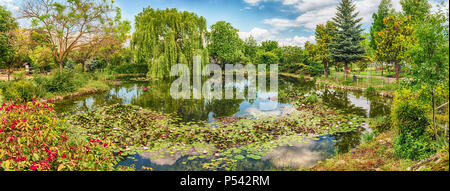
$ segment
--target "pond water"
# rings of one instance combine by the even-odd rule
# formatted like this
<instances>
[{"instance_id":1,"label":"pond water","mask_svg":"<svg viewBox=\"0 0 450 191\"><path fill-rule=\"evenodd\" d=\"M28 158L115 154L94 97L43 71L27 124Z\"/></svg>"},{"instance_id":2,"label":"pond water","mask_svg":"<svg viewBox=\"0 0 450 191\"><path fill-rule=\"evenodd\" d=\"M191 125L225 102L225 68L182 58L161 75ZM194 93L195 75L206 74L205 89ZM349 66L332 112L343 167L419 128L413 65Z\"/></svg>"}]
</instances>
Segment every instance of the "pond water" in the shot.
<instances>
[{"instance_id":1,"label":"pond water","mask_svg":"<svg viewBox=\"0 0 450 191\"><path fill-rule=\"evenodd\" d=\"M326 105L350 113L370 118L380 116L389 115L391 100L376 96L366 97L362 93L347 91L338 91L316 87L314 82L291 77L280 76L278 92L258 91L256 99L246 99L198 100L177 100L172 98L169 93L171 82L162 80L147 82L141 82L126 80L118 85L112 87L110 91L66 100L55 103L55 110L60 113L67 112L83 112L100 107L118 103L135 105L152 110L176 115L184 122L206 121L213 122L220 117L243 117L265 115L281 115L293 108L285 96L291 91L296 91L306 95L316 93ZM252 159L238 160L236 170L250 170L254 171L265 170L294 170L300 168L309 168L319 161L330 157L337 152L345 152L359 144L361 132L354 132L345 134L325 136L310 140L305 143L294 143L277 147L260 159L256 160ZM188 160L189 156L176 153L159 158L152 159L152 153L145 153L130 157L123 161L119 162L119 165L135 165L136 170L143 170L148 167L154 170L173 170L177 171L194 170L205 170L201 165L211 159L205 158L198 158L194 160ZM239 91L246 92L246 82L231 84Z\"/></svg>"}]
</instances>

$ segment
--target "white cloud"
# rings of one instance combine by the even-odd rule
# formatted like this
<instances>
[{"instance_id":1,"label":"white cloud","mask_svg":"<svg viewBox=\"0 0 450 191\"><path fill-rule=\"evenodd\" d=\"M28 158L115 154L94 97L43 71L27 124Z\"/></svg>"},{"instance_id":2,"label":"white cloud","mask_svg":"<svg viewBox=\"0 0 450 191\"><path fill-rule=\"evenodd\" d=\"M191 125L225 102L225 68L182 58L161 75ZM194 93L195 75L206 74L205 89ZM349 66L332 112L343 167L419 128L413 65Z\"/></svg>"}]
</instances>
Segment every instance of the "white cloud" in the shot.
<instances>
[{"instance_id":1,"label":"white cloud","mask_svg":"<svg viewBox=\"0 0 450 191\"><path fill-rule=\"evenodd\" d=\"M306 42L308 41L314 43L315 41L315 37L313 36L306 37L300 36L295 36L292 38L279 38L276 36L277 32L275 31L268 31L270 30L255 27L249 32L239 32L239 34L240 38L244 40L251 36L259 43L263 42L264 41L271 40L278 41L280 46L296 46L303 47Z\"/></svg>"},{"instance_id":2,"label":"white cloud","mask_svg":"<svg viewBox=\"0 0 450 191\"><path fill-rule=\"evenodd\" d=\"M264 23L281 30L287 29L291 27L303 27L311 31L315 29L316 25L325 23L330 20L335 16L337 6L340 2L336 0L280 0L284 6L292 6L298 11L299 15L295 20L292 20L280 18L265 19ZM372 14L376 11L379 4L381 0L355 0L354 2L356 6L356 11L359 12L359 18L363 18L362 24L366 24L372 22ZM401 10L400 0L392 0L393 6L397 11Z\"/></svg>"},{"instance_id":3,"label":"white cloud","mask_svg":"<svg viewBox=\"0 0 450 191\"><path fill-rule=\"evenodd\" d=\"M251 5L256 5L260 2L264 1L266 0L245 0L243 1Z\"/></svg>"},{"instance_id":4,"label":"white cloud","mask_svg":"<svg viewBox=\"0 0 450 191\"><path fill-rule=\"evenodd\" d=\"M13 0L0 0L0 4L1 6L5 6L7 9L14 10L14 11L19 9L19 8Z\"/></svg>"},{"instance_id":5,"label":"white cloud","mask_svg":"<svg viewBox=\"0 0 450 191\"><path fill-rule=\"evenodd\" d=\"M278 41L280 46L295 46L304 47L304 44L308 41L312 43L315 43L315 36L304 37L302 36L295 36L292 38L286 38L276 40Z\"/></svg>"},{"instance_id":6,"label":"white cloud","mask_svg":"<svg viewBox=\"0 0 450 191\"><path fill-rule=\"evenodd\" d=\"M257 41L260 42L268 40L271 40L275 38L275 32L272 32L266 29L255 27L249 32L240 32L238 33L241 39L245 40L246 39L251 36Z\"/></svg>"},{"instance_id":7,"label":"white cloud","mask_svg":"<svg viewBox=\"0 0 450 191\"><path fill-rule=\"evenodd\" d=\"M266 19L265 18L264 23L270 25L278 30L282 30L291 27L296 27L300 26L299 23L296 22L292 20L286 19L275 18L271 19Z\"/></svg>"}]
</instances>

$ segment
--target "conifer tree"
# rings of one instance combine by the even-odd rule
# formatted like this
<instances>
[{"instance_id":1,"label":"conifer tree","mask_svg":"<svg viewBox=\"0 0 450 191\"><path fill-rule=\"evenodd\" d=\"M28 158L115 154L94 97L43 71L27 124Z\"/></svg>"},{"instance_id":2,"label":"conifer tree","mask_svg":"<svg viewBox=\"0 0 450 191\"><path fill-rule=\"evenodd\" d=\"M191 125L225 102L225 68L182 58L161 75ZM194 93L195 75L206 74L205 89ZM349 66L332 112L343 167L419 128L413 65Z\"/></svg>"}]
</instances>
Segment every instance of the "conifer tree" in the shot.
<instances>
[{"instance_id":1,"label":"conifer tree","mask_svg":"<svg viewBox=\"0 0 450 191\"><path fill-rule=\"evenodd\" d=\"M362 18L357 18L359 13L355 11L355 6L351 0L342 0L337 8L337 12L333 20L337 28L337 33L335 38L333 38L333 42L330 46L330 50L332 58L337 62L341 62L344 63L346 77L349 73L349 64L355 62L360 61L364 59L365 50L361 43L364 39L361 34L363 30L361 28L361 24L359 24Z\"/></svg>"}]
</instances>

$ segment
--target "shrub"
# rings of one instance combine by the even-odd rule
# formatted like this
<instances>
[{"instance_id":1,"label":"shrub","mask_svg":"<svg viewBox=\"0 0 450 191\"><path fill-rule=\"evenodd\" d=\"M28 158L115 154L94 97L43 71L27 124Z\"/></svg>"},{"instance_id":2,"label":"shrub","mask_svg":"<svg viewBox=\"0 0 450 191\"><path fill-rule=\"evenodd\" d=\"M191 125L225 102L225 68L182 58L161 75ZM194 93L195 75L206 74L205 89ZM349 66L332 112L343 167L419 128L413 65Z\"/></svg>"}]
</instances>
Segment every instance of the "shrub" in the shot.
<instances>
[{"instance_id":1,"label":"shrub","mask_svg":"<svg viewBox=\"0 0 450 191\"><path fill-rule=\"evenodd\" d=\"M367 132L362 135L362 139L364 143L367 143L374 139L375 135L374 132L369 132L369 131Z\"/></svg>"},{"instance_id":2,"label":"shrub","mask_svg":"<svg viewBox=\"0 0 450 191\"><path fill-rule=\"evenodd\" d=\"M426 132L426 127L430 124L427 115L427 109L416 100L415 96L408 91L400 91L403 95L396 97L392 112L392 121L397 131L398 135L395 140L394 147L395 154L400 157L415 160L423 159L435 153L430 136Z\"/></svg>"},{"instance_id":3,"label":"shrub","mask_svg":"<svg viewBox=\"0 0 450 191\"><path fill-rule=\"evenodd\" d=\"M91 140L81 137L74 137L65 130L63 121L59 120L50 105L34 101L24 104L17 105L12 102L4 103L0 106L0 114L1 118L0 129L0 170L27 171L54 171L69 170L73 171L88 170L109 170L113 169L115 159L113 154L110 150L111 144L108 140Z\"/></svg>"},{"instance_id":4,"label":"shrub","mask_svg":"<svg viewBox=\"0 0 450 191\"><path fill-rule=\"evenodd\" d=\"M58 71L51 77L45 85L46 88L48 92L56 92L63 93L72 92L76 90L76 84L74 80L74 75L72 71L67 69L64 69L62 73Z\"/></svg>"},{"instance_id":5,"label":"shrub","mask_svg":"<svg viewBox=\"0 0 450 191\"><path fill-rule=\"evenodd\" d=\"M29 101L33 99L31 98L37 97L37 89L35 85L31 82L27 80L21 80L19 81L12 81L4 90L4 91L3 95L5 99L13 99L24 102L25 101Z\"/></svg>"},{"instance_id":6,"label":"shrub","mask_svg":"<svg viewBox=\"0 0 450 191\"><path fill-rule=\"evenodd\" d=\"M144 74L148 73L148 66L147 64L143 64L131 63L129 64L123 64L118 66L113 69L114 72L120 74L137 74L141 73Z\"/></svg>"},{"instance_id":7,"label":"shrub","mask_svg":"<svg viewBox=\"0 0 450 191\"><path fill-rule=\"evenodd\" d=\"M312 63L310 67L308 67L308 71L307 69L309 75L314 77L317 76L321 76L323 74L324 70L324 68L322 64Z\"/></svg>"},{"instance_id":8,"label":"shrub","mask_svg":"<svg viewBox=\"0 0 450 191\"><path fill-rule=\"evenodd\" d=\"M382 117L373 118L375 119L370 119L370 124L369 126L373 131L376 135L378 135L382 133L386 132L391 129L392 125L391 120L389 116L380 116Z\"/></svg>"},{"instance_id":9,"label":"shrub","mask_svg":"<svg viewBox=\"0 0 450 191\"><path fill-rule=\"evenodd\" d=\"M364 92L365 94L366 95L375 95L377 92L375 88L371 86L370 85L367 89L366 88Z\"/></svg>"},{"instance_id":10,"label":"shrub","mask_svg":"<svg viewBox=\"0 0 450 191\"><path fill-rule=\"evenodd\" d=\"M312 104L316 103L320 101L320 99L317 94L310 94L312 95L307 96L305 100L307 104Z\"/></svg>"}]
</instances>

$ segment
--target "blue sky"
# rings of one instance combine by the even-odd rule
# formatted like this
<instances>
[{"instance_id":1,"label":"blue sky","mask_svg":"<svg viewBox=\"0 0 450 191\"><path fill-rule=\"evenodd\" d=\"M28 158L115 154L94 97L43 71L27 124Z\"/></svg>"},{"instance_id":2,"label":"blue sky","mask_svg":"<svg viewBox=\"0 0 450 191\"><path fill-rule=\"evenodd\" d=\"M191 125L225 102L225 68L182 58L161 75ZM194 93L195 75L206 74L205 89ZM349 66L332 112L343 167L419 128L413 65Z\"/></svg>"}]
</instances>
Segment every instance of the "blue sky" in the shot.
<instances>
[{"instance_id":1,"label":"blue sky","mask_svg":"<svg viewBox=\"0 0 450 191\"><path fill-rule=\"evenodd\" d=\"M290 45L303 46L306 41L314 42L314 29L316 25L324 23L335 15L337 5L340 0L116 0L116 4L122 9L122 13L124 18L133 22L136 15L148 6L161 9L170 8L177 8L178 10L194 12L198 15L206 18L208 26L210 26L218 21L226 21L231 23L235 28L239 29L239 36L244 39L252 35L257 41L274 40L278 41L282 45ZM363 19L362 23L367 32L372 21L371 17L372 13L376 11L378 5L381 0L354 0L357 10ZM15 0L0 0L0 5L4 5L13 11L19 8ZM396 10L401 10L400 0L392 0L393 5ZM435 10L438 3L443 0L429 0ZM449 0L445 0L447 5Z\"/></svg>"},{"instance_id":2,"label":"blue sky","mask_svg":"<svg viewBox=\"0 0 450 191\"><path fill-rule=\"evenodd\" d=\"M210 26L218 21L225 21L229 22L240 31L239 35L244 39L251 35L260 42L266 40L277 40L282 45L290 45L303 46L306 41L314 42L314 29L317 24L324 23L329 20L334 16L339 0L117 0L118 6L122 8L124 17L133 22L134 16L140 12L143 8L148 6L161 9L170 8L176 8L180 10L193 12L206 18L208 26ZM377 9L378 5L381 0L354 0L357 10L363 19L362 23L367 32L372 20L371 16ZM400 0L391 0L395 9L401 10ZM440 0L428 0L435 8Z\"/></svg>"}]
</instances>

